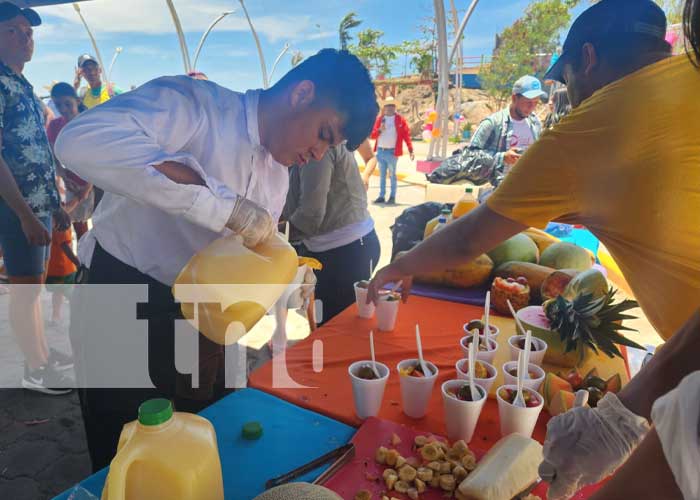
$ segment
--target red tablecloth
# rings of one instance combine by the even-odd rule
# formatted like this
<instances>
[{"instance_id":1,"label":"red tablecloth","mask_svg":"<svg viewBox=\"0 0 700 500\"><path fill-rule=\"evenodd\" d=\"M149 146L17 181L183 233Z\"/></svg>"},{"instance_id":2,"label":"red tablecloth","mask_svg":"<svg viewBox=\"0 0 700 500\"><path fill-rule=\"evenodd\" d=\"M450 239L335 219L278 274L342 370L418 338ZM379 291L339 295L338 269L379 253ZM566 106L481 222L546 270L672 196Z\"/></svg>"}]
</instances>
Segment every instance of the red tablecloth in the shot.
<instances>
[{"instance_id":1,"label":"red tablecloth","mask_svg":"<svg viewBox=\"0 0 700 500\"><path fill-rule=\"evenodd\" d=\"M468 320L482 317L483 308L412 296L407 304L401 304L394 333L376 332L376 321L360 319L354 305L286 352L286 364L289 375L295 382L309 388L274 387L272 382L273 362L265 364L251 375L249 385L301 406L357 427L363 422L355 416L351 385L348 375L348 366L355 361L369 359L369 330L375 329L375 343L377 359L390 367L391 371L379 417L406 425L419 430L445 435L444 414L440 386L444 381L456 378L455 362L463 357L459 344L462 334L462 325ZM438 366L439 372L428 413L424 418L416 420L402 414L399 381L395 366L404 359L417 357L415 342L415 324L420 325L425 358ZM472 443L480 448L487 449L500 439L497 403L491 398L484 407ZM536 428L533 437L543 442L549 416L543 411ZM314 371L314 346L316 342L316 361L322 358L323 363L321 372Z\"/></svg>"}]
</instances>

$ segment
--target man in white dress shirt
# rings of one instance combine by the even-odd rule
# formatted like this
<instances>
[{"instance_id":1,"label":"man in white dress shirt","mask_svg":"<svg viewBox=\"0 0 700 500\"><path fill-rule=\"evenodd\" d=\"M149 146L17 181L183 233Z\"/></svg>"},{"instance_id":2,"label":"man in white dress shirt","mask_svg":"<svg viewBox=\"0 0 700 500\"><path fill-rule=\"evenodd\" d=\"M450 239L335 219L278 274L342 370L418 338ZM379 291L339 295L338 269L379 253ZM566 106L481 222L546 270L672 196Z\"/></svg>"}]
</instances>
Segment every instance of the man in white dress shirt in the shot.
<instances>
[{"instance_id":1,"label":"man in white dress shirt","mask_svg":"<svg viewBox=\"0 0 700 500\"><path fill-rule=\"evenodd\" d=\"M123 424L134 419L140 402L157 395L173 399L180 410L198 411L222 396L223 348L200 336L200 360L199 389L192 389L188 376L178 374L174 364L173 319L182 318L170 289L178 273L194 254L229 231L240 234L251 248L273 235L286 198L289 166L322 159L328 147L345 141L352 151L369 135L378 109L370 76L359 59L347 52L326 49L300 63L270 89L236 93L213 83L183 76L161 77L79 116L64 128L55 146L56 155L64 165L106 192L94 218L94 228L81 242L81 261L89 265L88 284L147 284L149 288L148 321L150 375L157 390L107 389L81 389L80 397L93 467L96 471L110 462Z\"/></svg>"}]
</instances>

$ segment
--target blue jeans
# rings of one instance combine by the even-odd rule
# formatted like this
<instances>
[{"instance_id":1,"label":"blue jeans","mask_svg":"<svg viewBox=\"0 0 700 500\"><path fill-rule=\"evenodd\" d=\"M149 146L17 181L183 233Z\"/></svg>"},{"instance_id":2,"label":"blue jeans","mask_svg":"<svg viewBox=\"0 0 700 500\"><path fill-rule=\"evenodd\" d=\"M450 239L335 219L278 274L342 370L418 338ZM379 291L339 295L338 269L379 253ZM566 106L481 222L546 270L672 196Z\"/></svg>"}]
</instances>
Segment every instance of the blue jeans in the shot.
<instances>
[{"instance_id":1,"label":"blue jeans","mask_svg":"<svg viewBox=\"0 0 700 500\"><path fill-rule=\"evenodd\" d=\"M388 170L390 174L391 183L390 198L395 198L397 189L397 163L398 159L394 154L394 149L377 148L377 160L380 172L380 197L384 199L386 192L386 175Z\"/></svg>"}]
</instances>

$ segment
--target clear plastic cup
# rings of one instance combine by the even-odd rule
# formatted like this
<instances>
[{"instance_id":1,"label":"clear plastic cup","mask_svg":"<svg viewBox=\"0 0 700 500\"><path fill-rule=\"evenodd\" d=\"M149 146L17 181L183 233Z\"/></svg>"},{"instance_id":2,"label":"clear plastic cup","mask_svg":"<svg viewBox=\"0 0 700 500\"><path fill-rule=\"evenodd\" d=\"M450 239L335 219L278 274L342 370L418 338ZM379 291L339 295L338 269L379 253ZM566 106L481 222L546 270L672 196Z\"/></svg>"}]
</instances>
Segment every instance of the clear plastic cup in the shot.
<instances>
[{"instance_id":1,"label":"clear plastic cup","mask_svg":"<svg viewBox=\"0 0 700 500\"><path fill-rule=\"evenodd\" d=\"M539 338L532 336L531 341L535 348L530 351L529 363L535 364L541 366L543 362L546 351L548 347L545 341ZM524 344L525 336L523 335L514 335L509 338L508 342L510 350L510 361L517 361L519 352L524 350L519 347L516 343L522 340Z\"/></svg>"},{"instance_id":2,"label":"clear plastic cup","mask_svg":"<svg viewBox=\"0 0 700 500\"><path fill-rule=\"evenodd\" d=\"M398 296L393 296L393 300L389 300L390 295L381 295L379 301L376 307L376 313L378 330L385 332L389 332L394 330L399 308L400 300Z\"/></svg>"},{"instance_id":3,"label":"clear plastic cup","mask_svg":"<svg viewBox=\"0 0 700 500\"><path fill-rule=\"evenodd\" d=\"M490 338L496 339L495 338L499 335L500 331L500 330L497 326L493 325L489 325L490 334ZM468 322L463 325L462 330L463 328L463 333L468 336L472 334L472 333L469 329L468 331L467 325L470 323ZM484 335L480 333L480 337L485 337Z\"/></svg>"},{"instance_id":4,"label":"clear plastic cup","mask_svg":"<svg viewBox=\"0 0 700 500\"><path fill-rule=\"evenodd\" d=\"M376 364L380 377L379 379L368 380L359 377L358 372L363 366L371 367L372 362L368 360L356 362L350 365L348 369L349 376L351 381L356 414L359 418L364 419L378 415L382 402L386 384L389 377L389 370L387 366L382 363L377 362Z\"/></svg>"},{"instance_id":5,"label":"clear plastic cup","mask_svg":"<svg viewBox=\"0 0 700 500\"><path fill-rule=\"evenodd\" d=\"M543 397L537 392L523 387L523 393L528 392L533 396L538 398L539 404L533 407L517 407L502 398L500 394L502 389L518 390L516 385L502 385L496 391L499 410L499 416L501 435L504 437L513 433L517 433L527 437L531 437L540 414L543 407Z\"/></svg>"},{"instance_id":6,"label":"clear plastic cup","mask_svg":"<svg viewBox=\"0 0 700 500\"><path fill-rule=\"evenodd\" d=\"M489 349L485 351L478 350L476 354L476 359L492 364L497 352L499 346L497 341L490 337L489 342ZM472 342L473 336L469 335L464 337L460 340L460 344L464 357L468 359L468 345ZM485 339L480 338L480 345L483 345L482 339L485 343Z\"/></svg>"},{"instance_id":7,"label":"clear plastic cup","mask_svg":"<svg viewBox=\"0 0 700 500\"><path fill-rule=\"evenodd\" d=\"M358 313L361 318L370 319L374 316L375 310L375 305L371 301L368 305L366 302L368 290L358 285L363 282L355 282L354 285L355 294L356 298L356 302L358 309Z\"/></svg>"},{"instance_id":8,"label":"clear plastic cup","mask_svg":"<svg viewBox=\"0 0 700 500\"><path fill-rule=\"evenodd\" d=\"M463 401L458 399L452 395L452 391L458 390L469 383L463 380L452 380L442 383L442 393L445 416L445 422L447 430L447 436L450 441L464 440L468 444L471 440L481 412L487 399L488 392L484 387L477 383L475 383L480 394L480 399L476 401Z\"/></svg>"},{"instance_id":9,"label":"clear plastic cup","mask_svg":"<svg viewBox=\"0 0 700 500\"><path fill-rule=\"evenodd\" d=\"M538 392L541 385L544 381L546 375L543 369L539 366L530 362L528 365L528 371L535 374L535 378L525 378L523 381L523 386ZM511 375L510 371L514 371L517 372L517 361L511 361L503 364L502 369L504 376L504 385L517 385L517 376Z\"/></svg>"},{"instance_id":10,"label":"clear plastic cup","mask_svg":"<svg viewBox=\"0 0 700 500\"><path fill-rule=\"evenodd\" d=\"M495 366L485 361L477 360L486 366L489 377L487 378L474 377L475 383L480 385L489 393L497 377L498 372ZM457 378L460 380L468 380L468 359L461 359L456 364Z\"/></svg>"},{"instance_id":11,"label":"clear plastic cup","mask_svg":"<svg viewBox=\"0 0 700 500\"><path fill-rule=\"evenodd\" d=\"M419 361L416 359L409 359L400 362L397 366L397 370L399 374L403 411L409 417L417 419L425 416L432 393L433 388L438 375L438 369L434 364L427 361L425 362L432 374L428 377L417 377L401 375L402 370L415 366Z\"/></svg>"}]
</instances>

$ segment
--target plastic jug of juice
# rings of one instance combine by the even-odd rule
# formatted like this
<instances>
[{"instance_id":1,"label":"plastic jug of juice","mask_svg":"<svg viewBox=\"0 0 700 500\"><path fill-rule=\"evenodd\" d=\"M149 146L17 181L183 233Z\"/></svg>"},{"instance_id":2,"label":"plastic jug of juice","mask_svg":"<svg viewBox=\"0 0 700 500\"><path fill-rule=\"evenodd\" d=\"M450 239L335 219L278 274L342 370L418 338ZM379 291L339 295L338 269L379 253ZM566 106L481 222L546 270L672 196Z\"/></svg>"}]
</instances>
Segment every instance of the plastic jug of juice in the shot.
<instances>
[{"instance_id":1,"label":"plastic jug of juice","mask_svg":"<svg viewBox=\"0 0 700 500\"><path fill-rule=\"evenodd\" d=\"M166 399L153 399L145 402L139 407L138 420L125 425L120 436L117 454L111 463L101 500L223 500L223 480L215 432L209 421L194 414L174 412L171 402Z\"/></svg>"},{"instance_id":2,"label":"plastic jug of juice","mask_svg":"<svg viewBox=\"0 0 700 500\"><path fill-rule=\"evenodd\" d=\"M467 213L475 208L479 205L478 201L474 195L474 189L471 187L467 187L463 196L455 205L453 208L452 213L453 218L456 219Z\"/></svg>"},{"instance_id":3,"label":"plastic jug of juice","mask_svg":"<svg viewBox=\"0 0 700 500\"><path fill-rule=\"evenodd\" d=\"M451 215L451 211L448 208L442 209L440 215L430 220L426 225L424 232L424 239L428 237L435 232L450 222L452 218Z\"/></svg>"},{"instance_id":4,"label":"plastic jug of juice","mask_svg":"<svg viewBox=\"0 0 700 500\"><path fill-rule=\"evenodd\" d=\"M239 236L233 235L218 239L193 256L177 277L173 289L173 295L181 304L182 313L192 326L212 341L224 345L230 345L246 334L272 307L295 277L298 267L297 253L280 233L252 249L246 248Z\"/></svg>"}]
</instances>

